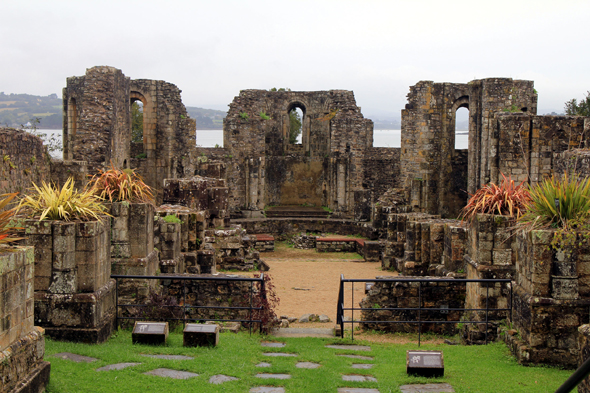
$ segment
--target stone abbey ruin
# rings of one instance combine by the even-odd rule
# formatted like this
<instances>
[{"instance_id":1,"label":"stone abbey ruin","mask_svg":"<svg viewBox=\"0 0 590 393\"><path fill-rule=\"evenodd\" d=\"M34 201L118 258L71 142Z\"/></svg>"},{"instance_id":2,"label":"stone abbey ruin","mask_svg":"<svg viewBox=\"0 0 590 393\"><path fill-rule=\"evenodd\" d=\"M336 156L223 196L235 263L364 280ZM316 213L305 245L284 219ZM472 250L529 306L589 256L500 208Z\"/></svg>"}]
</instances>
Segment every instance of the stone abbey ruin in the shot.
<instances>
[{"instance_id":1,"label":"stone abbey ruin","mask_svg":"<svg viewBox=\"0 0 590 393\"><path fill-rule=\"evenodd\" d=\"M199 148L195 121L188 116L177 87L164 81L130 79L116 68L101 66L88 69L84 76L68 78L63 93L63 160L50 160L39 139L19 130L0 129L0 146L4 157L0 181L2 192L25 192L32 182L51 181L62 184L71 176L81 188L95 171L112 166L135 169L156 192L156 205L111 203L108 218L97 222L25 221L27 247L19 254L1 255L0 371L5 392L22 383L43 384L49 373L49 364L43 360L43 331L54 338L98 343L107 340L115 325L115 284L109 275L212 274L218 269L247 269L264 266L259 253L273 247L271 238L326 232L367 237L354 247L368 260L380 260L383 269L395 269L405 276L433 278L421 301L439 307L477 308L489 303L495 308L512 308L508 323L514 328L501 334L520 362L575 367L587 351L590 296L590 244L582 242L571 260L561 261L549 247L551 233L543 230L510 237L505 229L512 224L507 217L481 214L468 223L457 219L470 194L489 182L499 183L503 174L534 185L545 177L570 172L574 161L578 175L590 175L590 155L586 149L590 132L590 118L571 116L538 116L534 82L501 78L475 80L465 84L422 81L410 87L407 106L402 111L402 148L373 147L373 122L363 117L351 91L337 90L311 92L243 90L233 100L223 124L224 147ZM360 306L378 304L383 308L407 307L419 301L413 285L377 284L368 291ZM245 289L234 283L223 288L213 285L189 289L187 297L197 304L225 304L231 296L239 299ZM500 338L498 324L451 327L469 343L481 343L484 335ZM469 150L455 150L455 113L461 107L469 108ZM130 104L136 100L143 104L143 142L132 142ZM512 282L487 287L477 282L451 286L436 283L437 278L507 278ZM289 112L296 107L303 111L301 144L289 143ZM119 288L119 297L145 297L152 284L130 281ZM396 318L386 311L364 311L365 321ZM178 286L169 280L159 290L180 297ZM415 328L374 323L368 327L387 330ZM174 212L182 223L166 223L161 217ZM458 320L465 316L450 312L439 319ZM482 318L476 311L470 318Z\"/></svg>"}]
</instances>

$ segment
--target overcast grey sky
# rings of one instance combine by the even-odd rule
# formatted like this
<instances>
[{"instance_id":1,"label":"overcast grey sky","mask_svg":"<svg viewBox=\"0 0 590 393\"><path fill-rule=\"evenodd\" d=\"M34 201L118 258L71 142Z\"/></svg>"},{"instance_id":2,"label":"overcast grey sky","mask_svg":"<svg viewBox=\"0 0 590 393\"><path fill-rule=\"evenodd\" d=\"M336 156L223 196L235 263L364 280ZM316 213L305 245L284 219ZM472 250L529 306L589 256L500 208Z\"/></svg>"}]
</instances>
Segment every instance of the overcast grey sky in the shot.
<instances>
[{"instance_id":1,"label":"overcast grey sky","mask_svg":"<svg viewBox=\"0 0 590 393\"><path fill-rule=\"evenodd\" d=\"M284 1L280 0L222 0L112 1L1 0L0 5L1 33L0 90L6 93L60 94L68 76L82 76L86 69L96 65L107 65L119 68L129 77L165 80L180 87L185 105L226 110L227 106L241 89L287 87L293 90L319 90L340 89L353 90L365 116L399 116L410 87L421 80L462 83L486 77L505 77L534 80L539 96L539 113L562 111L564 102L572 98L581 99L590 87L588 32L590 1L500 0L495 1L343 0Z\"/></svg>"}]
</instances>

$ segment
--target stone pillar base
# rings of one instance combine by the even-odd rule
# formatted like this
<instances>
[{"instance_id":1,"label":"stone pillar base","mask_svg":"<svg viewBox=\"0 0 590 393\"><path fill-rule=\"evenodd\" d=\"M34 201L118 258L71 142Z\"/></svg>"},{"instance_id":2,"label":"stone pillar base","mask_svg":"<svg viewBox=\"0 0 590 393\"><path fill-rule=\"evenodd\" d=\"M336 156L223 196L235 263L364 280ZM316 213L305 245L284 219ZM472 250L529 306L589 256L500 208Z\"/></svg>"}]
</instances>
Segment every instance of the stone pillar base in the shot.
<instances>
[{"instance_id":1,"label":"stone pillar base","mask_svg":"<svg viewBox=\"0 0 590 393\"><path fill-rule=\"evenodd\" d=\"M110 280L105 286L92 293L62 294L51 294L44 292L35 292L35 323L43 327L48 335L54 339L88 343L101 343L106 341L114 331L116 313L115 284L114 280Z\"/></svg>"},{"instance_id":2,"label":"stone pillar base","mask_svg":"<svg viewBox=\"0 0 590 393\"><path fill-rule=\"evenodd\" d=\"M9 392L14 393L35 393L44 391L50 376L50 362L43 361L44 351L44 332L42 328L38 327L34 327L32 332L21 338L0 352L0 381L2 381L0 388L1 393Z\"/></svg>"}]
</instances>

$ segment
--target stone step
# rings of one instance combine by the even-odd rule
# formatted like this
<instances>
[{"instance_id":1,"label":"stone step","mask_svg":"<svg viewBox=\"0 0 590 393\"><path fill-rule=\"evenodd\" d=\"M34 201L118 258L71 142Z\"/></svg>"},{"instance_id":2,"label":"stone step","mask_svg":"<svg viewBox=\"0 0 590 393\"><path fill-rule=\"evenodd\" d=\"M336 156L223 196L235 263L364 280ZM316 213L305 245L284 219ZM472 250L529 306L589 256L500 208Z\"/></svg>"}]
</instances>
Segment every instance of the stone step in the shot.
<instances>
[{"instance_id":1,"label":"stone step","mask_svg":"<svg viewBox=\"0 0 590 393\"><path fill-rule=\"evenodd\" d=\"M279 217L310 217L325 218L329 217L330 213L320 207L292 206L276 206L274 207L270 207L265 210L266 217L270 217L274 218Z\"/></svg>"}]
</instances>

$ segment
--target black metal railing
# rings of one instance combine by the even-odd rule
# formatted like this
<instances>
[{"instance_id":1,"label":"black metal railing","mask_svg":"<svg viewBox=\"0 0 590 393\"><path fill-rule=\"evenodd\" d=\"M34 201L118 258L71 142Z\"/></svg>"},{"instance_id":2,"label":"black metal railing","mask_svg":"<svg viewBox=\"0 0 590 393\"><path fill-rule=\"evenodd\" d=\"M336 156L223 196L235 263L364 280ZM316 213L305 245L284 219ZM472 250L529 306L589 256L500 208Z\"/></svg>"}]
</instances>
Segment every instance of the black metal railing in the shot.
<instances>
[{"instance_id":1,"label":"black metal railing","mask_svg":"<svg viewBox=\"0 0 590 393\"><path fill-rule=\"evenodd\" d=\"M510 288L509 295L508 308L489 308L489 284L502 283L510 284L511 279L445 279L394 277L386 279L346 279L341 275L337 309L337 322L340 326L341 332L341 337L344 337L344 324L348 323L352 324L356 323L371 324L397 324L401 323L418 325L418 342L420 346L422 324L428 323L433 324L485 324L485 342L487 345L488 337L488 326L490 321L500 320L505 318L490 317L490 313L504 312L510 315L510 320L512 320L512 302L513 294L511 285L506 285ZM345 307L345 294L344 283L351 283L351 305L354 305L354 283L373 283L384 282L393 283L397 282L408 283L418 282L418 307L375 308L349 307ZM422 307L422 283L430 283L428 282L439 283L461 284L464 283L486 283L486 304L485 308L444 308ZM485 320L434 320L422 319L422 312L432 312L437 311L443 313L454 311L464 312L468 311L485 312ZM389 311L396 312L413 311L417 312L417 318L413 320L382 320L374 321L362 319L362 311ZM345 311L352 311L352 316L350 320L345 320L344 315ZM361 311L361 319L355 321L354 316L355 311ZM352 339L354 339L354 329L352 329Z\"/></svg>"},{"instance_id":2,"label":"black metal railing","mask_svg":"<svg viewBox=\"0 0 590 393\"><path fill-rule=\"evenodd\" d=\"M140 316L121 316L119 312L127 308L138 308L151 307L147 304L133 303L119 304L119 281L126 279L157 280L179 280L183 282L182 295L182 304L170 306L161 306L183 310L183 318L167 318L167 320L174 321L182 321L185 323L192 321L240 322L248 324L251 335L253 324L258 323L260 329L262 329L262 319L254 319L253 312L262 310L263 299L259 299L257 303L261 306L255 306L255 296L265 296L266 293L265 288L264 275L261 273L260 277L256 278L242 277L229 277L225 276L219 277L212 276L206 277L165 275L155 276L133 275L111 275L110 277L116 280L116 324L118 329L120 320L134 320L145 319ZM248 306L215 306L193 305L188 303L186 298L187 292L186 281L203 281L207 282L216 281L226 281L249 282ZM235 318L229 319L194 317L189 317L189 312L196 309L233 310L239 311L242 310L248 310L248 319L243 319ZM254 283L259 283L260 287L255 295Z\"/></svg>"},{"instance_id":3,"label":"black metal railing","mask_svg":"<svg viewBox=\"0 0 590 393\"><path fill-rule=\"evenodd\" d=\"M560 386L554 393L567 393L571 392L575 388L590 374L590 357Z\"/></svg>"}]
</instances>

